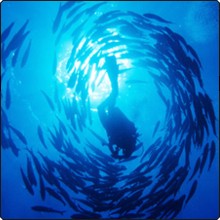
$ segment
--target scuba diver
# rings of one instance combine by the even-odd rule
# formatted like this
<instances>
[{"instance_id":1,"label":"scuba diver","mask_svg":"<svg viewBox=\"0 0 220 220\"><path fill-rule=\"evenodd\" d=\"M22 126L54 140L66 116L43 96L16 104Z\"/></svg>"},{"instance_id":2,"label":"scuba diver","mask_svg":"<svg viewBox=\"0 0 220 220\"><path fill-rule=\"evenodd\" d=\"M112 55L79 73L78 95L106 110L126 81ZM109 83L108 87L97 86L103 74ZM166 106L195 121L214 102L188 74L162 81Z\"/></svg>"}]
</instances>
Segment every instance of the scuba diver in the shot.
<instances>
[{"instance_id":1,"label":"scuba diver","mask_svg":"<svg viewBox=\"0 0 220 220\"><path fill-rule=\"evenodd\" d=\"M138 136L137 131L134 125L123 113L119 108L115 107L116 100L118 93L118 66L114 55L105 57L105 68L107 72L111 85L112 90L110 94L98 107L98 114L101 122L106 131L109 141L108 146L111 152L113 157L120 159L131 157L130 156L135 149L137 138Z\"/></svg>"}]
</instances>

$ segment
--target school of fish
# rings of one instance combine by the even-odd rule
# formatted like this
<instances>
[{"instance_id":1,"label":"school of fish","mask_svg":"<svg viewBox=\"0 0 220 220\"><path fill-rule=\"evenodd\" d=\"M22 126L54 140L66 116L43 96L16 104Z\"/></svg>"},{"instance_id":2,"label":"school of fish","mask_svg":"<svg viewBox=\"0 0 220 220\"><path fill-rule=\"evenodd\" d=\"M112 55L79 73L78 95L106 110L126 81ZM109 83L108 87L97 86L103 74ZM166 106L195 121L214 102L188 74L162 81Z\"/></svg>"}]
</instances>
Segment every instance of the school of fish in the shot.
<instances>
[{"instance_id":1,"label":"school of fish","mask_svg":"<svg viewBox=\"0 0 220 220\"><path fill-rule=\"evenodd\" d=\"M72 209L71 218L130 218L167 219L175 218L193 196L199 184L199 178L205 170L210 170L216 155L217 132L216 127L216 118L212 101L204 89L201 71L202 65L196 52L186 41L182 36L172 31L170 27L173 23L153 14L147 13L142 15L131 11L111 10L107 2L59 2L59 7L51 29L55 39L54 48L59 44L64 36L68 36L72 41L72 49L66 64L66 71L68 75L67 87L72 89L73 99L62 99L56 82L54 86L54 97L49 96L46 91L39 91L44 98L42 105L47 105L56 117L53 127L46 127L39 124L35 131L43 150L36 152L30 147L33 145L26 135L16 128L7 113L13 105L13 97L10 84L10 79L5 80L4 71L1 77L3 86L1 111L2 125L2 140L1 145L4 150L10 149L18 159L20 150L26 152L26 162L21 165L20 170L25 189L32 197L39 193L44 205L40 204L30 207L33 211L40 212L55 213L65 216L66 210ZM148 74L154 81L158 94L165 106L166 110L164 121L158 121L155 125L151 143L146 146L141 139L131 159L118 161L102 151L106 139L94 130L90 104L89 88L102 83L103 78L98 75L102 67L96 64L106 53L112 53L121 60L128 59L132 61L132 68L141 67L146 71L142 74ZM15 26L13 21L2 33L2 69L7 71L7 66L18 66L25 68L33 43L29 37L28 19L19 30L12 36L12 31ZM60 202L59 208L50 206L46 203L48 196ZM126 84L146 84L144 80L126 80ZM52 77L56 77L56 69L59 61L56 53L54 59L54 73ZM57 152L58 157L55 161L47 152L51 149ZM91 66L96 69L96 76L90 81ZM131 69L123 67L118 74L123 74ZM128 169L128 163L136 161L133 169ZM85 147L85 153L80 152L79 147ZM84 141L85 132L88 136ZM61 118L61 113L66 119Z\"/></svg>"}]
</instances>

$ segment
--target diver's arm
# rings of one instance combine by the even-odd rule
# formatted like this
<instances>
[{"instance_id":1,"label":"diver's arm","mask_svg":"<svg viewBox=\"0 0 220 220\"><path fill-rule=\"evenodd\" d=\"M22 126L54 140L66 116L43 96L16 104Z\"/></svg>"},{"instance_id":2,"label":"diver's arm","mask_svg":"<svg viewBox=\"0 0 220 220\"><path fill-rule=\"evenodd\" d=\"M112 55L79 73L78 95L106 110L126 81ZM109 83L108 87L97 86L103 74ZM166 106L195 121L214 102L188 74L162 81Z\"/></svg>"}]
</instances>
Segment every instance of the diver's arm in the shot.
<instances>
[{"instance_id":1,"label":"diver's arm","mask_svg":"<svg viewBox=\"0 0 220 220\"><path fill-rule=\"evenodd\" d=\"M109 145L108 145L110 150L113 156L114 155L115 155L116 152L113 148L113 144L109 143Z\"/></svg>"},{"instance_id":2,"label":"diver's arm","mask_svg":"<svg viewBox=\"0 0 220 220\"><path fill-rule=\"evenodd\" d=\"M112 142L111 144L111 139L109 144L110 145L108 145L111 152L112 153L112 157L117 158L118 158L119 154L118 156L118 149L114 149L113 146Z\"/></svg>"},{"instance_id":3,"label":"diver's arm","mask_svg":"<svg viewBox=\"0 0 220 220\"><path fill-rule=\"evenodd\" d=\"M112 144L110 144L108 145L110 150L112 154L112 157L116 159L123 159L126 157L123 155L119 155L119 151L116 147L115 151Z\"/></svg>"},{"instance_id":4,"label":"diver's arm","mask_svg":"<svg viewBox=\"0 0 220 220\"><path fill-rule=\"evenodd\" d=\"M114 157L116 159L125 159L125 156L123 155L119 155L118 152L115 151L112 155L112 157Z\"/></svg>"}]
</instances>

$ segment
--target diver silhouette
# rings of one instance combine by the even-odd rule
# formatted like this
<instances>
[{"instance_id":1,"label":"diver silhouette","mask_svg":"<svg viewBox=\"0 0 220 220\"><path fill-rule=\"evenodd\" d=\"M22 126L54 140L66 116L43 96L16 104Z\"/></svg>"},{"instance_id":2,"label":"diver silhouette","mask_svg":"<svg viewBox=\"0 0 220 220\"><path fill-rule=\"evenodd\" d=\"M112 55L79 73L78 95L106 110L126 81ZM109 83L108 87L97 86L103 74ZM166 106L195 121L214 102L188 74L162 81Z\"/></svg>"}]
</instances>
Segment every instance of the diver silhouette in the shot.
<instances>
[{"instance_id":1,"label":"diver silhouette","mask_svg":"<svg viewBox=\"0 0 220 220\"><path fill-rule=\"evenodd\" d=\"M118 66L114 55L105 57L105 68L107 72L111 85L111 92L109 96L98 106L98 114L101 122L107 133L109 141L108 146L111 152L113 157L119 159L128 158L132 153L135 149L137 137L138 137L136 127L135 129L134 123L129 120L123 113L119 108L115 107L116 99L118 95Z\"/></svg>"}]
</instances>

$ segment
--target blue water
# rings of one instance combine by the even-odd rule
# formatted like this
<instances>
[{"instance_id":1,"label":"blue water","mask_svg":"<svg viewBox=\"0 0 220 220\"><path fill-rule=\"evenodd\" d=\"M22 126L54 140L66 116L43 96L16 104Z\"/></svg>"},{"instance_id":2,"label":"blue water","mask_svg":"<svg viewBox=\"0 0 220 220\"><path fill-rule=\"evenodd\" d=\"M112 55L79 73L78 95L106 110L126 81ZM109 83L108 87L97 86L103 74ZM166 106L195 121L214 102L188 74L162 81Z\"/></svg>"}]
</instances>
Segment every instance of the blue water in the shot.
<instances>
[{"instance_id":1,"label":"blue water","mask_svg":"<svg viewBox=\"0 0 220 220\"><path fill-rule=\"evenodd\" d=\"M166 26L183 37L187 43L196 51L202 64L201 72L203 84L203 89L196 83L198 91L206 92L212 101L216 117L217 135L219 130L219 122L218 113L219 107L218 96L219 86L218 82L219 64L219 30L219 6L217 2L188 1L184 2L119 2L111 1L102 6L92 15L90 21L87 16L86 27L75 29L71 38L72 29L61 36L60 40L56 42L57 37L61 30L62 26L68 22L68 18L63 18L56 34L52 31L55 19L60 6L60 2L22 2L4 1L1 5L1 33L13 22L15 23L8 37L5 41L5 47L24 23L29 20L26 30L31 31L21 46L15 66L10 62L17 52L12 51L7 58L5 66L1 65L1 92L2 98L1 107L7 115L10 125L19 130L25 137L28 142L26 147L16 135L12 136L14 143L20 150L17 157L10 148L1 148L1 187L2 191L1 218L38 218L68 218L75 213L68 205L64 206L58 201L47 194L44 202L41 198L39 184L34 187L34 196L29 194L21 177L20 166L26 172L27 157L31 157L26 148L30 149L43 165L42 159L38 154L39 152L56 162L60 160L60 154L49 141L50 135L49 130L54 132L54 127L59 127L57 116L61 119L70 133L71 125L65 115L64 111L59 111L56 103L54 100L55 112L51 109L41 91L45 92L53 101L55 84L58 88L58 96L59 100L73 99L73 92L67 88L68 78L68 73L65 69L66 62L74 44L78 45L77 39L79 35L81 40L86 37L94 19L109 11L117 10L124 11L131 11L141 15L148 13L155 14L172 23L172 24L158 22L158 26ZM119 77L119 85L120 93L117 104L130 120L134 121L141 136L140 138L144 146L134 154L139 157L127 162L115 161L116 165L120 163L128 169L124 173L128 175L141 163L140 158L153 142L152 134L157 121L163 121L165 116L165 106L158 95L151 76L145 73L149 71L132 63L137 57L122 60L121 66L125 69L134 65L136 69L123 73ZM202 149L191 149L190 156L190 176L198 157L202 157L205 144L213 139L216 144L216 153L210 172L208 170L209 158L201 175L197 175L198 186L195 193L189 202L180 211L175 218L188 219L198 218L215 219L219 218L219 157L219 141L210 127L210 133L203 142ZM94 91L90 88L89 92L90 102L89 110L92 117L92 125L86 117L86 125L107 140L106 132L101 125L97 115L97 107L108 95L110 91L110 85L106 75L104 79ZM100 145L100 143L85 127L82 133L78 126L76 132L81 141L80 145L69 133L65 137L67 141L69 137L74 146L87 158L86 151L94 154L86 144L87 138L104 153L110 157L110 151ZM57 210L66 211L63 216L59 214L32 211L31 206L40 205L51 207ZM177 199L183 194L188 195L193 181L189 182L187 178L176 194ZM45 149L39 139L37 131L39 125L42 129L48 149ZM32 46L26 64L21 68L21 62L30 41ZM7 82L10 82L11 103L9 108L6 107L6 92ZM69 195L75 201L86 196L86 193L73 193L68 189ZM160 171L156 168L148 174L153 176L153 181L145 193L149 193L148 189L157 183L156 173ZM125 84L126 80L134 80L144 80L145 84ZM117 217L109 214L111 210L101 213L104 218ZM85 2L84 8L93 6L96 2L91 3ZM90 84L95 75L92 71L90 75ZM79 18L74 24L78 25L84 17ZM169 91L164 90L164 94L169 99ZM179 159L184 161L184 155ZM131 208L133 214L137 212ZM49 186L45 179L45 185ZM149 39L148 44L152 43Z\"/></svg>"}]
</instances>

